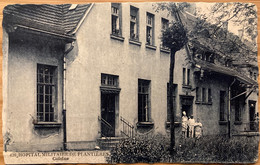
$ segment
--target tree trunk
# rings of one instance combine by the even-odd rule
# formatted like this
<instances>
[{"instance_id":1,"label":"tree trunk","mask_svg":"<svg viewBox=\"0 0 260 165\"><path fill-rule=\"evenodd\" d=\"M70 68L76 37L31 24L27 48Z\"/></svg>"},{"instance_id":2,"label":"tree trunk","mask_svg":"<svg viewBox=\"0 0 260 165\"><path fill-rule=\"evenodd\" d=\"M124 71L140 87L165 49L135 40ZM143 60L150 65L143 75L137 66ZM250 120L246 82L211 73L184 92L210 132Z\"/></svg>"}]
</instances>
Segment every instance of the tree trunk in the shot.
<instances>
[{"instance_id":1,"label":"tree trunk","mask_svg":"<svg viewBox=\"0 0 260 165\"><path fill-rule=\"evenodd\" d=\"M173 108L173 90L174 74L175 57L176 50L175 52L172 48L171 50L170 65L169 73L170 71L169 76L169 91L170 99L169 97L170 115L171 115L170 118L171 119L170 124L171 141L171 144L170 149L172 153L173 153L173 152L175 148L175 129L174 125L175 119L175 112Z\"/></svg>"}]
</instances>

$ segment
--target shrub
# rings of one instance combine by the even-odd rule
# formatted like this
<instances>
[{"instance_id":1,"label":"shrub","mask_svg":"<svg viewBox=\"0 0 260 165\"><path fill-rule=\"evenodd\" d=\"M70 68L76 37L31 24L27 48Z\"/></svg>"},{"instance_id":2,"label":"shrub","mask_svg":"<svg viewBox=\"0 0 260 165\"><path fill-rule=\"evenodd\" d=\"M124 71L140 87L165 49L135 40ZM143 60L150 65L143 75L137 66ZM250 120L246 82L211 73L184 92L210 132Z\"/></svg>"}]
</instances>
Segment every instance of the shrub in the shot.
<instances>
[{"instance_id":1,"label":"shrub","mask_svg":"<svg viewBox=\"0 0 260 165\"><path fill-rule=\"evenodd\" d=\"M181 139L180 146L176 149L176 153L173 156L173 162L183 162L181 161L190 162L205 163L214 162L214 163L218 162L239 163L237 162L244 163L254 162L257 160L258 152L258 137L234 137L230 138L223 136L205 136L199 139Z\"/></svg>"},{"instance_id":2,"label":"shrub","mask_svg":"<svg viewBox=\"0 0 260 165\"><path fill-rule=\"evenodd\" d=\"M169 139L163 136L164 135L157 134L159 135L149 136L139 136L132 139L127 139L120 141L118 145L111 151L111 162L109 163L139 163L137 162L149 163L162 162L166 160L170 155L166 146L169 146Z\"/></svg>"},{"instance_id":3,"label":"shrub","mask_svg":"<svg viewBox=\"0 0 260 165\"><path fill-rule=\"evenodd\" d=\"M145 163L166 162L207 163L219 163L223 162L228 163L252 163L256 161L258 156L258 145L259 137L233 137L230 139L224 136L205 136L198 139L192 138L180 139L180 143L176 147L174 154L171 156L169 150L170 142L169 138L162 135L157 135L153 136L140 136L133 139L126 139L121 141L111 152L111 158L110 163L136 163L141 162Z\"/></svg>"}]
</instances>

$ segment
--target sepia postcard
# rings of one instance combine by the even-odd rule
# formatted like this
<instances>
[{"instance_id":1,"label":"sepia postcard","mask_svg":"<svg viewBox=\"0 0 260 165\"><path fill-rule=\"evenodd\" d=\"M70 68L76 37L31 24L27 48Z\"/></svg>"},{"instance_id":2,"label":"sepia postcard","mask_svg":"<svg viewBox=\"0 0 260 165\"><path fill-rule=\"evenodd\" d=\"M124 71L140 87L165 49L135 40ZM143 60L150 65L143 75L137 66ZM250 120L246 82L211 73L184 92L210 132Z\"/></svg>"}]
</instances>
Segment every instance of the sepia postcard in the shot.
<instances>
[{"instance_id":1,"label":"sepia postcard","mask_svg":"<svg viewBox=\"0 0 260 165\"><path fill-rule=\"evenodd\" d=\"M258 159L258 150L259 134L257 42L257 13L255 4L234 2L230 3L147 2L137 3L110 3L69 4L52 5L48 4L15 4L6 6L3 11L3 115L4 160L6 164L83 163L179 163L255 163Z\"/></svg>"}]
</instances>

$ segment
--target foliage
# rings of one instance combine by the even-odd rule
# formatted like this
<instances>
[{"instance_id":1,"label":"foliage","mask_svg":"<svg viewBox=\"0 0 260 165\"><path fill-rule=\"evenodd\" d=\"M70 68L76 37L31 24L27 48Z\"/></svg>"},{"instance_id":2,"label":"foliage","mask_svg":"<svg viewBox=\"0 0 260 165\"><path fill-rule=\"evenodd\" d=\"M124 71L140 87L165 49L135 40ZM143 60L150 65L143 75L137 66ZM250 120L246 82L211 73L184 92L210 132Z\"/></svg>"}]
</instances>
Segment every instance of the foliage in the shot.
<instances>
[{"instance_id":1,"label":"foliage","mask_svg":"<svg viewBox=\"0 0 260 165\"><path fill-rule=\"evenodd\" d=\"M111 162L109 163L139 163L137 162L150 163L160 162L164 161L169 154L168 150L166 146L169 146L170 142L167 138L159 134L158 135L150 136L141 136L131 139L126 139L120 142L111 152Z\"/></svg>"},{"instance_id":2,"label":"foliage","mask_svg":"<svg viewBox=\"0 0 260 165\"><path fill-rule=\"evenodd\" d=\"M179 162L183 161L190 162L228 162L232 163L239 162L253 162L257 160L258 152L258 137L234 137L230 139L228 137L220 136L205 136L199 139L183 139L173 158L174 162Z\"/></svg>"},{"instance_id":3,"label":"foliage","mask_svg":"<svg viewBox=\"0 0 260 165\"><path fill-rule=\"evenodd\" d=\"M175 52L180 50L187 42L188 41L187 34L186 30L182 24L178 22L172 22L168 28L163 31L162 32L162 41L163 45L169 48L174 50Z\"/></svg>"},{"instance_id":4,"label":"foliage","mask_svg":"<svg viewBox=\"0 0 260 165\"><path fill-rule=\"evenodd\" d=\"M177 18L175 19L180 21L187 30L187 36L189 40L189 43L191 50L194 46L200 49L204 49L212 51L212 53L220 55L221 58L229 58L243 62L257 62L257 51L254 45L255 43L250 41L246 39L242 41L238 36L230 32L223 28L224 22L228 21L232 21L243 26L245 31L251 36L252 40L256 37L257 32L256 23L257 22L256 15L255 5L247 3L214 3L208 13L201 13L195 16L190 14L185 13L186 8L190 7L189 3L158 3L156 7L157 11L162 10L166 10ZM253 23L249 26L249 22Z\"/></svg>"},{"instance_id":5,"label":"foliage","mask_svg":"<svg viewBox=\"0 0 260 165\"><path fill-rule=\"evenodd\" d=\"M211 7L210 11L210 15L206 16L207 19L213 21L220 26L222 26L223 22L230 21L234 23L238 26L242 26L247 34L247 35L251 36L252 40L257 37L257 16L256 5L249 3L233 2L231 3L216 3Z\"/></svg>"},{"instance_id":6,"label":"foliage","mask_svg":"<svg viewBox=\"0 0 260 165\"><path fill-rule=\"evenodd\" d=\"M254 162L257 160L258 152L258 137L233 137L230 139L224 136L205 136L198 139L192 138L180 139L180 143L176 148L175 153L171 156L168 150L169 144L170 143L168 138L162 135L155 135L157 136L146 137L148 136L139 137L132 139L128 139L121 141L117 147L111 151L111 163L133 163L142 162L146 163L163 162L183 162L190 163L188 162L207 163L219 163L223 162L228 163L245 163Z\"/></svg>"}]
</instances>

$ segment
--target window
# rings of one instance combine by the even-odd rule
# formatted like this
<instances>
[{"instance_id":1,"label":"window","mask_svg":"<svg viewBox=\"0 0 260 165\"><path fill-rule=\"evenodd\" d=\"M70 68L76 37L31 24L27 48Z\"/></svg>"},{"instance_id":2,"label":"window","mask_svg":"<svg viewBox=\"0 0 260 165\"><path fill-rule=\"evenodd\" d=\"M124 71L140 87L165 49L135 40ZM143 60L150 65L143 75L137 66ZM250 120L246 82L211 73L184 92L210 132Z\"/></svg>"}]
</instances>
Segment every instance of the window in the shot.
<instances>
[{"instance_id":1,"label":"window","mask_svg":"<svg viewBox=\"0 0 260 165\"><path fill-rule=\"evenodd\" d=\"M190 85L190 69L183 68L183 85L188 86ZM187 70L187 74L186 72Z\"/></svg>"},{"instance_id":2,"label":"window","mask_svg":"<svg viewBox=\"0 0 260 165\"><path fill-rule=\"evenodd\" d=\"M101 77L101 85L105 86L109 86L118 87L119 85L118 80L118 76L114 75L104 74L102 72Z\"/></svg>"},{"instance_id":3,"label":"window","mask_svg":"<svg viewBox=\"0 0 260 165\"><path fill-rule=\"evenodd\" d=\"M121 4L119 3L112 3L111 6L111 17L112 21L111 19L112 23L112 34L117 36L121 36L122 35L121 26Z\"/></svg>"},{"instance_id":4,"label":"window","mask_svg":"<svg viewBox=\"0 0 260 165\"><path fill-rule=\"evenodd\" d=\"M240 110L241 106L240 108L239 98L238 97L235 101L235 121L241 121L241 108Z\"/></svg>"},{"instance_id":5,"label":"window","mask_svg":"<svg viewBox=\"0 0 260 165\"><path fill-rule=\"evenodd\" d=\"M194 103L199 103L211 105L212 103L212 93L210 88L204 88L196 87L196 102Z\"/></svg>"},{"instance_id":6,"label":"window","mask_svg":"<svg viewBox=\"0 0 260 165\"><path fill-rule=\"evenodd\" d=\"M183 85L187 84L186 83L186 68L183 68Z\"/></svg>"},{"instance_id":7,"label":"window","mask_svg":"<svg viewBox=\"0 0 260 165\"><path fill-rule=\"evenodd\" d=\"M136 8L132 6L130 6L130 39L133 40L137 40L138 42L139 38L139 21L138 12L138 8Z\"/></svg>"},{"instance_id":8,"label":"window","mask_svg":"<svg viewBox=\"0 0 260 165\"><path fill-rule=\"evenodd\" d=\"M54 118L55 113L56 95L56 80L55 73L56 67L54 66L45 65L37 64L37 121L40 122L54 122L55 120L55 116Z\"/></svg>"},{"instance_id":9,"label":"window","mask_svg":"<svg viewBox=\"0 0 260 165\"><path fill-rule=\"evenodd\" d=\"M162 18L161 22L162 20L162 31L166 30L169 26L169 20Z\"/></svg>"},{"instance_id":10,"label":"window","mask_svg":"<svg viewBox=\"0 0 260 165\"><path fill-rule=\"evenodd\" d=\"M196 87L196 99L197 103L199 101L201 101L200 94L200 88L198 87Z\"/></svg>"},{"instance_id":11,"label":"window","mask_svg":"<svg viewBox=\"0 0 260 165\"><path fill-rule=\"evenodd\" d=\"M141 122L146 122L150 121L150 82L151 81L147 80L138 79L138 121Z\"/></svg>"},{"instance_id":12,"label":"window","mask_svg":"<svg viewBox=\"0 0 260 165\"><path fill-rule=\"evenodd\" d=\"M187 69L187 85L190 85L190 69Z\"/></svg>"},{"instance_id":13,"label":"window","mask_svg":"<svg viewBox=\"0 0 260 165\"><path fill-rule=\"evenodd\" d=\"M225 114L225 95L226 95L225 91L220 91L220 121L225 121L224 112Z\"/></svg>"},{"instance_id":14,"label":"window","mask_svg":"<svg viewBox=\"0 0 260 165\"><path fill-rule=\"evenodd\" d=\"M206 89L204 88L202 88L202 102L206 102Z\"/></svg>"},{"instance_id":15,"label":"window","mask_svg":"<svg viewBox=\"0 0 260 165\"><path fill-rule=\"evenodd\" d=\"M147 18L146 33L146 43L149 45L154 45L154 36L153 38L154 30L154 15L150 13L147 13Z\"/></svg>"},{"instance_id":16,"label":"window","mask_svg":"<svg viewBox=\"0 0 260 165\"><path fill-rule=\"evenodd\" d=\"M162 27L161 28L162 32L166 30L169 26L169 20L162 18L161 23ZM161 43L161 47L165 49L169 49L163 45L162 40Z\"/></svg>"},{"instance_id":17,"label":"window","mask_svg":"<svg viewBox=\"0 0 260 165\"><path fill-rule=\"evenodd\" d=\"M209 87L208 92L208 103L211 103L212 102L212 98L211 89Z\"/></svg>"}]
</instances>

